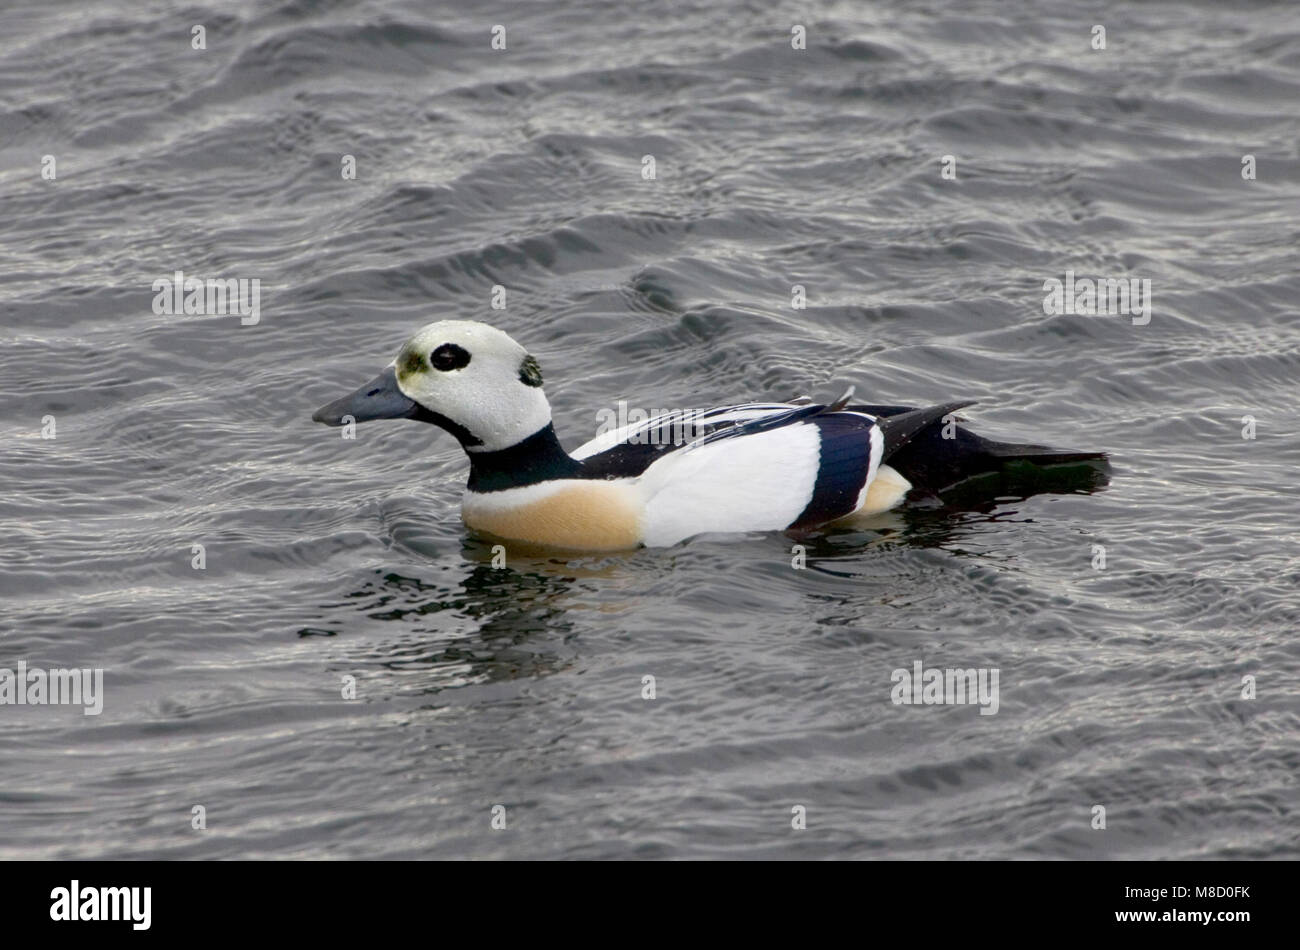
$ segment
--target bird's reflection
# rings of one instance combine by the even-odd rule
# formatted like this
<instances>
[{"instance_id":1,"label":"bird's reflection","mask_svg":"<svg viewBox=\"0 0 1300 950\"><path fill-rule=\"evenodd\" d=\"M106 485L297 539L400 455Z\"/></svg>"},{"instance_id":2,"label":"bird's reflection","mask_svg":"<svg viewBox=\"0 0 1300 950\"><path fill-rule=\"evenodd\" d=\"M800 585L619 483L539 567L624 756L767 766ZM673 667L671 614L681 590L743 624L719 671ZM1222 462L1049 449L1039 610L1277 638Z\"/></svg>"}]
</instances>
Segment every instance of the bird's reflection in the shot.
<instances>
[{"instance_id":1,"label":"bird's reflection","mask_svg":"<svg viewBox=\"0 0 1300 950\"><path fill-rule=\"evenodd\" d=\"M450 688L549 675L570 667L577 657L570 614L574 586L587 578L615 578L623 568L620 557L571 558L512 548L505 557L497 544L467 537L460 548L468 570L457 571L451 583L379 569L340 602L323 606L332 613L343 607L350 616L331 618L324 626L302 628L299 636L333 635L340 629L357 630L357 616L386 625L382 636L349 638L338 672L354 671L359 665L400 675L403 693L437 693Z\"/></svg>"}]
</instances>

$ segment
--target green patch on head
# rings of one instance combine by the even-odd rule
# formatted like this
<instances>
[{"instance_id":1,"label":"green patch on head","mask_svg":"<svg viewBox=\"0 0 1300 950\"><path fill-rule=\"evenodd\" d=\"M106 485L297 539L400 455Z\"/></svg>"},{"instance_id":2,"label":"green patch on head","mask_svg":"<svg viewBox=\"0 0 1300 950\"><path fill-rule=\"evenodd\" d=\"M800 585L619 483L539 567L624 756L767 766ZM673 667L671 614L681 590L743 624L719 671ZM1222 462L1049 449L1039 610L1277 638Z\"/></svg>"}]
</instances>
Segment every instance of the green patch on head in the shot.
<instances>
[{"instance_id":1,"label":"green patch on head","mask_svg":"<svg viewBox=\"0 0 1300 950\"><path fill-rule=\"evenodd\" d=\"M408 348L399 355L397 362L397 373L399 380L424 372L425 366L422 356L412 348Z\"/></svg>"},{"instance_id":2,"label":"green patch on head","mask_svg":"<svg viewBox=\"0 0 1300 950\"><path fill-rule=\"evenodd\" d=\"M522 361L519 368L519 378L526 385L533 387L541 387L543 383L540 366L533 356L527 354Z\"/></svg>"}]
</instances>

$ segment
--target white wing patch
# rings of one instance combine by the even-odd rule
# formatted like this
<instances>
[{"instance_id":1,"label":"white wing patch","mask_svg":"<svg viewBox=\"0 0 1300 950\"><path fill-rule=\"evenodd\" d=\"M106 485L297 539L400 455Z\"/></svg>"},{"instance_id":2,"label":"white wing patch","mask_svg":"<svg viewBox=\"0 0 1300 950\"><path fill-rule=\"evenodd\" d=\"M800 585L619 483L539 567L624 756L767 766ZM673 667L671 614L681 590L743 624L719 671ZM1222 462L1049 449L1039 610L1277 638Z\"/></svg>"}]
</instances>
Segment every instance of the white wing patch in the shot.
<instances>
[{"instance_id":1,"label":"white wing patch","mask_svg":"<svg viewBox=\"0 0 1300 950\"><path fill-rule=\"evenodd\" d=\"M581 460L595 455L657 429L676 426L688 434L694 426L710 426L730 421L739 423L786 411L795 407L790 405L769 403L740 405L710 409L681 410L660 414L643 421L634 422L599 434L570 453L572 457Z\"/></svg>"},{"instance_id":2,"label":"white wing patch","mask_svg":"<svg viewBox=\"0 0 1300 950\"><path fill-rule=\"evenodd\" d=\"M782 530L795 521L811 500L820 464L820 438L816 425L799 423L781 428L722 440L673 452L649 465L637 485L645 501L644 543L650 546L669 546L699 533Z\"/></svg>"}]
</instances>

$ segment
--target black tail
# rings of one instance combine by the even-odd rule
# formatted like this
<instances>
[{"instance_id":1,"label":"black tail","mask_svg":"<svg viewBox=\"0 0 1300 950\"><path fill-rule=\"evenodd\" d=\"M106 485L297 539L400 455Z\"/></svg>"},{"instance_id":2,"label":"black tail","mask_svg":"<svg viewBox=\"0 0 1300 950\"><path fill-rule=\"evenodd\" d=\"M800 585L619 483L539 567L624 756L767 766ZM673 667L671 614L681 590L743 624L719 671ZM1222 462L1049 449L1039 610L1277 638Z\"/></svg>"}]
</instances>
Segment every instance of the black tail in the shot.
<instances>
[{"instance_id":1,"label":"black tail","mask_svg":"<svg viewBox=\"0 0 1300 950\"><path fill-rule=\"evenodd\" d=\"M915 409L878 417L877 424L884 438L884 447L882 461L888 460L912 442L917 436L935 423L957 410L975 404L972 401L945 404L924 409Z\"/></svg>"},{"instance_id":2,"label":"black tail","mask_svg":"<svg viewBox=\"0 0 1300 950\"><path fill-rule=\"evenodd\" d=\"M934 425L948 414L973 403L963 401L925 409L895 406L854 405L848 408L876 416L885 439L884 459L920 492L941 496L947 501L1014 495L1021 496L1047 491L1093 491L1108 483L1109 470L1106 453L1063 451L1039 445L997 442L980 436L959 425L948 431L949 438L944 438L944 426Z\"/></svg>"}]
</instances>

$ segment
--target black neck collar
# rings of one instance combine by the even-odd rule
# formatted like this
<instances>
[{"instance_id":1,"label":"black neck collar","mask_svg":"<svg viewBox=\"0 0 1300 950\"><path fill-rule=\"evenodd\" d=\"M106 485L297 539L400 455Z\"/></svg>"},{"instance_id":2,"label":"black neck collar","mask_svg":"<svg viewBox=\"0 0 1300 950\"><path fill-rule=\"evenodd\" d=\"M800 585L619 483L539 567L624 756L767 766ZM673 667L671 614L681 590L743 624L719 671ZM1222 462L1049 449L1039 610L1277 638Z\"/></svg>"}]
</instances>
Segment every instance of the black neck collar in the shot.
<instances>
[{"instance_id":1,"label":"black neck collar","mask_svg":"<svg viewBox=\"0 0 1300 950\"><path fill-rule=\"evenodd\" d=\"M491 452L467 451L471 466L467 488L472 491L489 492L530 485L561 478L582 477L583 465L564 451L557 438L552 423L548 423L544 428L509 448Z\"/></svg>"},{"instance_id":2,"label":"black neck collar","mask_svg":"<svg viewBox=\"0 0 1300 950\"><path fill-rule=\"evenodd\" d=\"M482 445L482 442L467 429L441 414L432 411L418 403L413 403L413 407L408 414L409 418L438 426L457 438L461 445L468 451L469 447Z\"/></svg>"}]
</instances>

